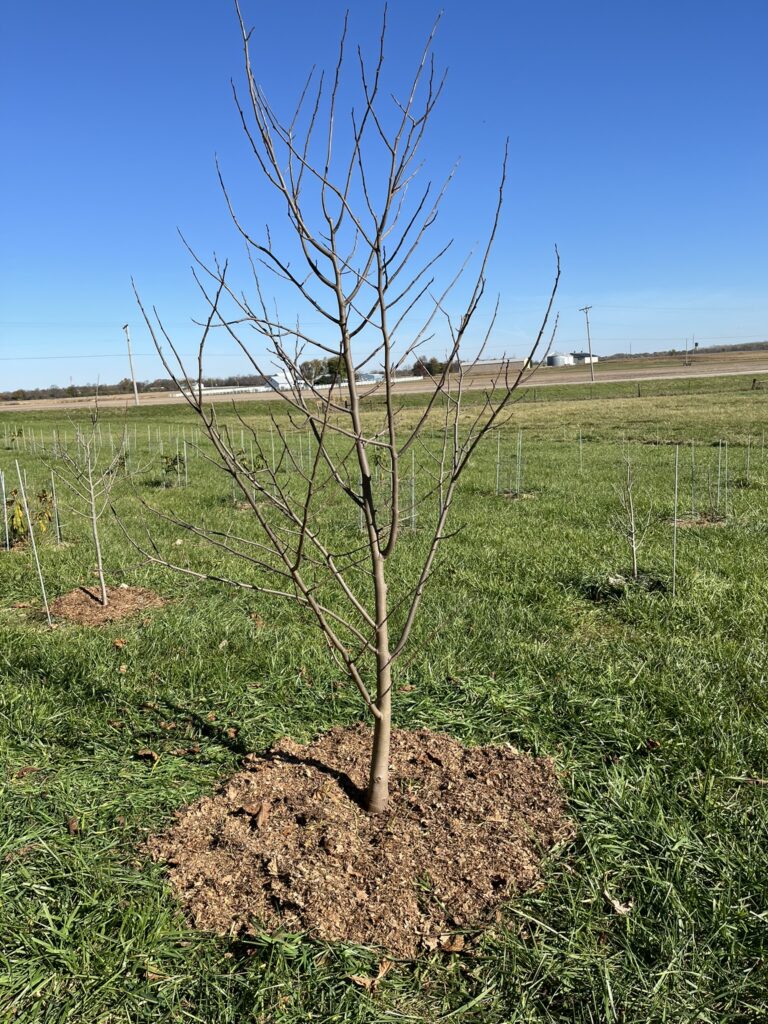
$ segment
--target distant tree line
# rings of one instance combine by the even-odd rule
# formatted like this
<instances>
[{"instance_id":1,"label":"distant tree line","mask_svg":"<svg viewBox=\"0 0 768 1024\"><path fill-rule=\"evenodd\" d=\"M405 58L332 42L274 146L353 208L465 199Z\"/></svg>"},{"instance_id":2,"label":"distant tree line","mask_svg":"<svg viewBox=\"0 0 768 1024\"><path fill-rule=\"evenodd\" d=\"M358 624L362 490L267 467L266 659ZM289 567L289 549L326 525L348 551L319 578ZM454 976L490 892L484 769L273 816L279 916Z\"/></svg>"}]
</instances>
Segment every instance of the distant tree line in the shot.
<instances>
[{"instance_id":1,"label":"distant tree line","mask_svg":"<svg viewBox=\"0 0 768 1024\"><path fill-rule=\"evenodd\" d=\"M734 345L723 344L719 345L711 345L704 347L696 345L695 351L699 354L730 353L745 351L757 351L768 350L768 340ZM684 348L673 348L649 352L639 352L633 353L619 352L604 356L600 356L600 360L617 360L631 358L654 358L679 355L684 355ZM688 350L689 358L694 352L693 344Z\"/></svg>"}]
</instances>

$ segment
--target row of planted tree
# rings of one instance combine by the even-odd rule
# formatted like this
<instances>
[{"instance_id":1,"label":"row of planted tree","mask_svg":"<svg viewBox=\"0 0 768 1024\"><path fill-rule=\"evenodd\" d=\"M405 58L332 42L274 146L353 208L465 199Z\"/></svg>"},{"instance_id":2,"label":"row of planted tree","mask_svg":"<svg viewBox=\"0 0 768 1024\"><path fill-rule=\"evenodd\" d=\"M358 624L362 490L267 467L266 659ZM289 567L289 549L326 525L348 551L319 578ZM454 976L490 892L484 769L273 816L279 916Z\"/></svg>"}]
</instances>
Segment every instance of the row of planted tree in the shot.
<instances>
[{"instance_id":1,"label":"row of planted tree","mask_svg":"<svg viewBox=\"0 0 768 1024\"><path fill-rule=\"evenodd\" d=\"M139 435L138 427L103 425L96 406L87 425L71 422L64 430L47 430L4 425L9 466L0 471L0 543L5 551L28 545L35 564L46 613L50 621L43 570L37 547L46 537L63 544L69 516L86 522L92 541L99 602L106 607L110 601L102 554L101 521L111 511L113 487L121 478L130 483L134 499L142 483L165 489L189 487L195 460L211 463L213 451L197 429L150 426ZM665 520L671 524L671 590L677 587L677 526L726 524L733 511L733 492L758 485L765 460L765 443L756 445L751 436L736 446L726 440L657 444L660 452L674 451L669 484L674 513ZM307 430L289 430L270 419L260 429L232 424L222 427L233 454L255 478L245 495L241 493L237 474L228 474L230 501L242 511L293 489L286 479L293 476L300 486L313 460L313 439ZM638 494L633 447L623 440L614 480L615 510L611 517L612 527L627 540L628 568L626 579L640 583L639 552L649 529L658 515L649 494ZM528 448L522 428L489 436L480 465L483 492L510 500L537 496L536 488L526 491ZM417 460L414 448L404 468L400 500L401 526L414 531L430 520L429 504L439 513L439 472L429 471L440 453L431 451ZM45 474L31 485L16 455L21 452L37 461ZM579 427L572 464L582 478L585 473L585 447L589 446ZM382 485L383 467L373 453L372 485ZM364 534L366 522L360 509L348 525ZM351 475L344 486L355 485Z\"/></svg>"}]
</instances>

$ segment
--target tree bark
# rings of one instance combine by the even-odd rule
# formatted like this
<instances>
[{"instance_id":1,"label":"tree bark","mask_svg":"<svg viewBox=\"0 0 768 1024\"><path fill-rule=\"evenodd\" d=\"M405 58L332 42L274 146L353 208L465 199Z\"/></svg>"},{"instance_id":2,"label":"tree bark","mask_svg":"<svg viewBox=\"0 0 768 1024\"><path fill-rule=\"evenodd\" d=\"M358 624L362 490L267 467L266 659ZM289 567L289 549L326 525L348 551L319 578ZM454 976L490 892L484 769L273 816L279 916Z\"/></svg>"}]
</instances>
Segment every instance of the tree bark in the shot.
<instances>
[{"instance_id":1,"label":"tree bark","mask_svg":"<svg viewBox=\"0 0 768 1024\"><path fill-rule=\"evenodd\" d=\"M377 675L376 707L380 714L375 719L372 753L367 798L367 811L372 814L382 813L387 809L389 800L389 769L391 734L391 657L389 644L387 588L384 571L384 560L379 555L374 562L374 583L376 607Z\"/></svg>"}]
</instances>

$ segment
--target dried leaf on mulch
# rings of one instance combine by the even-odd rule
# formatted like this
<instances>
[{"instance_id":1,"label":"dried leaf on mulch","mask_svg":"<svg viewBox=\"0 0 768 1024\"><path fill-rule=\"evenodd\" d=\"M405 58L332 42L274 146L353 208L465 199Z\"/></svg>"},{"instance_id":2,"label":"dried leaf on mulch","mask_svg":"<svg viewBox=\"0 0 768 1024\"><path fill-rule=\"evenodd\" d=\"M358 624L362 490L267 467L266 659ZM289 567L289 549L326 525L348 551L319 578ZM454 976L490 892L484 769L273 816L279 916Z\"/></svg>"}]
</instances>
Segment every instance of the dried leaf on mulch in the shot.
<instances>
[{"instance_id":1,"label":"dried leaf on mulch","mask_svg":"<svg viewBox=\"0 0 768 1024\"><path fill-rule=\"evenodd\" d=\"M387 813L370 817L363 808L363 791L367 778L372 732L364 726L332 730L305 747L286 738L264 753L248 755L240 772L222 784L217 792L180 811L171 829L148 840L150 855L168 863L168 876L193 926L222 934L257 933L266 928L307 932L320 939L378 946L399 956L412 957L429 948L459 953L466 941L463 934L493 921L501 903L540 880L540 859L550 847L573 835L556 771L548 758L534 758L505 746L465 748L450 737L425 730L395 732L392 743L392 798Z\"/></svg>"}]
</instances>

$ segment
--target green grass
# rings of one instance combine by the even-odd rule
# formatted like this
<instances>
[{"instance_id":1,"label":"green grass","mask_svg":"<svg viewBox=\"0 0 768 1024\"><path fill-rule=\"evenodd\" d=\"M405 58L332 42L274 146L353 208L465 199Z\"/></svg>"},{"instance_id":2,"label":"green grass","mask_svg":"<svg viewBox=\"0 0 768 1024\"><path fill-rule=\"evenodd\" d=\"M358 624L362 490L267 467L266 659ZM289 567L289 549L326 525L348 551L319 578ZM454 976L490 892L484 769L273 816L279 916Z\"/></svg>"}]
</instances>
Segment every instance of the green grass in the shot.
<instances>
[{"instance_id":1,"label":"green grass","mask_svg":"<svg viewBox=\"0 0 768 1024\"><path fill-rule=\"evenodd\" d=\"M443 729L467 743L507 742L554 758L562 774L579 837L547 865L544 886L512 902L503 920L463 955L431 955L414 964L396 964L372 996L348 981L350 975L375 975L380 958L375 951L317 944L298 936L267 936L246 946L187 930L158 867L141 852L142 839L237 766L243 754L287 733L300 740L360 716L359 700L327 657L321 639L298 609L278 601L180 577L146 565L111 522L105 522L109 581L151 586L170 600L164 609L94 631L65 625L50 632L31 607L40 603L29 551L0 553L0 994L0 1020L27 1022L206 1022L491 1022L749 1022L768 1018L766 951L768 816L768 656L768 465L762 440L768 419L764 396L726 378L689 394L667 382L671 395L637 399L603 384L605 400L589 400L587 391L521 403L502 435L502 486L513 480L516 433L523 428L523 486L535 496L521 502L495 496L495 436L463 480L452 525L464 527L445 550L398 677L397 724ZM673 441L686 442L681 451L681 515L690 507L690 439L695 439L696 510L716 503L717 442L729 441L729 517L725 526L679 530L677 594L635 591L618 600L590 601L588 583L628 569L625 544L612 524L625 455L633 460L639 504L654 509L640 567L670 580ZM183 516L248 531L249 518L233 508L228 483L201 459L190 459L190 487L159 489L160 455L138 450L138 491L154 504ZM65 546L40 545L48 588L54 596L92 578L86 527L64 511ZM175 430L193 428L184 408L168 407L127 414L139 440L163 430L166 450L175 450ZM152 524L164 549L201 567L231 569L231 562L166 523ZM0 448L0 466L11 486L18 458L32 490L45 484L48 472L36 452ZM72 426L52 415L11 411L7 420L41 437ZM407 531L393 572L396 584L406 577L426 540L418 530ZM339 538L357 536L355 511L331 503L326 519ZM143 522L127 485L116 497L135 533ZM264 432L266 407L247 404L242 411ZM104 412L104 425L118 431L123 417ZM144 747L161 755L154 763L134 756Z\"/></svg>"}]
</instances>

